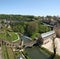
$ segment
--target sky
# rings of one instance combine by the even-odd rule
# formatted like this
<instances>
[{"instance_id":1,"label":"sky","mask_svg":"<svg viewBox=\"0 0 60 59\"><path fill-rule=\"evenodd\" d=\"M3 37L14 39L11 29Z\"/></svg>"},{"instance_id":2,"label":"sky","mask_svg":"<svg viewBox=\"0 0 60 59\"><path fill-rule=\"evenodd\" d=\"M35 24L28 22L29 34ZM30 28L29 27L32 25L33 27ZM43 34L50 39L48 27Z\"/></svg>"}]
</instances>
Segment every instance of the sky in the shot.
<instances>
[{"instance_id":1,"label":"sky","mask_svg":"<svg viewBox=\"0 0 60 59\"><path fill-rule=\"evenodd\" d=\"M27 15L33 15L40 16L53 15L60 16L60 0L0 0L0 14L14 14Z\"/></svg>"}]
</instances>

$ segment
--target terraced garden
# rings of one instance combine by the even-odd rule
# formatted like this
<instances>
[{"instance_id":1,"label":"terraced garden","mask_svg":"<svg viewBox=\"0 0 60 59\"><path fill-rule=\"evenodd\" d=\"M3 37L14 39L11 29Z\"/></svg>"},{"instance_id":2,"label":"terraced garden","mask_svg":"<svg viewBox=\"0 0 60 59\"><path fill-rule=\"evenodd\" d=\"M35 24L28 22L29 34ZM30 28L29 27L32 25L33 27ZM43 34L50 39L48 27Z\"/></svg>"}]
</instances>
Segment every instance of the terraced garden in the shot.
<instances>
[{"instance_id":1,"label":"terraced garden","mask_svg":"<svg viewBox=\"0 0 60 59\"><path fill-rule=\"evenodd\" d=\"M14 52L11 47L7 47L6 45L2 45L2 52L3 50L2 54L4 59L17 59L18 56L19 58L20 52Z\"/></svg>"},{"instance_id":2,"label":"terraced garden","mask_svg":"<svg viewBox=\"0 0 60 59\"><path fill-rule=\"evenodd\" d=\"M7 50L6 45L2 45L2 54L4 59L9 59Z\"/></svg>"},{"instance_id":3,"label":"terraced garden","mask_svg":"<svg viewBox=\"0 0 60 59\"><path fill-rule=\"evenodd\" d=\"M18 39L18 35L14 32L8 32L6 33L0 33L0 39L4 39L9 41L13 41Z\"/></svg>"}]
</instances>

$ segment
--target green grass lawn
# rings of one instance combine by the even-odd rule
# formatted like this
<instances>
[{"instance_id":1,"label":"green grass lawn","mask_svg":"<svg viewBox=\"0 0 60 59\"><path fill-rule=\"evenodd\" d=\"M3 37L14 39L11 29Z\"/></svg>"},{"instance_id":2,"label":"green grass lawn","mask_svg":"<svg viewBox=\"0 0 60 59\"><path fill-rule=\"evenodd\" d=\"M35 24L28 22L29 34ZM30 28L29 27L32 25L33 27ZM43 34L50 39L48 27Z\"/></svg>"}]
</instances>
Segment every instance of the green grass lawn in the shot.
<instances>
[{"instance_id":1,"label":"green grass lawn","mask_svg":"<svg viewBox=\"0 0 60 59\"><path fill-rule=\"evenodd\" d=\"M9 59L15 59L14 53L11 47L7 47L7 51L8 53Z\"/></svg>"},{"instance_id":2,"label":"green grass lawn","mask_svg":"<svg viewBox=\"0 0 60 59\"><path fill-rule=\"evenodd\" d=\"M0 39L4 39L9 41L13 41L18 39L17 33L16 35L15 32L9 32L7 33L0 33Z\"/></svg>"},{"instance_id":3,"label":"green grass lawn","mask_svg":"<svg viewBox=\"0 0 60 59\"><path fill-rule=\"evenodd\" d=\"M3 57L5 59L15 59L15 56L13 51L11 47L6 47L6 45L2 45L2 49L3 53L2 51Z\"/></svg>"},{"instance_id":4,"label":"green grass lawn","mask_svg":"<svg viewBox=\"0 0 60 59\"><path fill-rule=\"evenodd\" d=\"M2 45L2 54L4 59L9 59L7 51L6 45Z\"/></svg>"}]
</instances>

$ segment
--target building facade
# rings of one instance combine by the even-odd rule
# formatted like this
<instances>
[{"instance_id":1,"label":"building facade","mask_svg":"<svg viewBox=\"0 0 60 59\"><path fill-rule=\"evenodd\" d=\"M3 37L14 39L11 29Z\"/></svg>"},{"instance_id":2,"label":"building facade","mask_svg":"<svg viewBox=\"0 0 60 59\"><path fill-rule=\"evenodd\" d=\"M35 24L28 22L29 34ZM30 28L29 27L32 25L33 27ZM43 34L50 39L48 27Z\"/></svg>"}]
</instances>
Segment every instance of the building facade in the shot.
<instances>
[{"instance_id":1,"label":"building facade","mask_svg":"<svg viewBox=\"0 0 60 59\"><path fill-rule=\"evenodd\" d=\"M50 32L42 33L41 35L43 42L43 44L45 44L49 42L51 38L52 41L53 37L56 37L56 35L55 31L48 31Z\"/></svg>"}]
</instances>

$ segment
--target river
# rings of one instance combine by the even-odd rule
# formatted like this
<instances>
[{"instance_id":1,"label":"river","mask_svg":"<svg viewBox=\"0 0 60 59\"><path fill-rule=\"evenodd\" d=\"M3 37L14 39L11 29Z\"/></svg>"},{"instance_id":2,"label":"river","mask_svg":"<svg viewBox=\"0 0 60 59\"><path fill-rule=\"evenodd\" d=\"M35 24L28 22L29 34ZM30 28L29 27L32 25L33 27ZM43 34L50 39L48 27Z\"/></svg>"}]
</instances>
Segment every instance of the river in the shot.
<instances>
[{"instance_id":1,"label":"river","mask_svg":"<svg viewBox=\"0 0 60 59\"><path fill-rule=\"evenodd\" d=\"M25 50L27 54L28 57L32 59L48 59L50 55L49 55L46 53L42 51L41 50L39 47L33 47L31 48L26 48Z\"/></svg>"},{"instance_id":2,"label":"river","mask_svg":"<svg viewBox=\"0 0 60 59\"><path fill-rule=\"evenodd\" d=\"M25 52L26 52L28 57L31 59L48 59L50 55L49 55L45 52L44 52L39 48L41 47L36 47L32 46L32 48L25 48ZM29 38L28 40L26 36L21 37L21 39L26 43L30 42Z\"/></svg>"}]
</instances>

